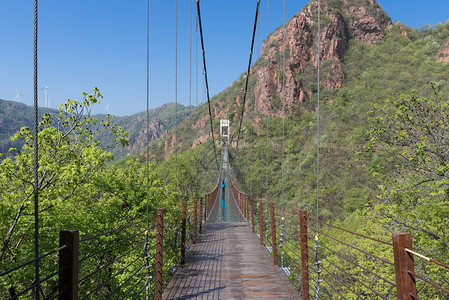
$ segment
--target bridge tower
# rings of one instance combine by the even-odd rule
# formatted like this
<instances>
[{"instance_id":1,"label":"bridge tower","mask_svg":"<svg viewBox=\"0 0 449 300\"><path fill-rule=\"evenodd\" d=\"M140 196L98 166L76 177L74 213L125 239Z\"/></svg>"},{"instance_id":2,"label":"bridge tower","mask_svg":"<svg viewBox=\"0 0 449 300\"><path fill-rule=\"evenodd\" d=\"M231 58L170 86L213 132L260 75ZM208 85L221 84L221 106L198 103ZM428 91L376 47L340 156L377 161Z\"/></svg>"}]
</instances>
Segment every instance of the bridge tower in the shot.
<instances>
[{"instance_id":1,"label":"bridge tower","mask_svg":"<svg viewBox=\"0 0 449 300\"><path fill-rule=\"evenodd\" d=\"M228 144L229 142L229 130L230 132L229 125L229 120L222 120L224 119L220 120L220 134L222 138L221 144Z\"/></svg>"}]
</instances>

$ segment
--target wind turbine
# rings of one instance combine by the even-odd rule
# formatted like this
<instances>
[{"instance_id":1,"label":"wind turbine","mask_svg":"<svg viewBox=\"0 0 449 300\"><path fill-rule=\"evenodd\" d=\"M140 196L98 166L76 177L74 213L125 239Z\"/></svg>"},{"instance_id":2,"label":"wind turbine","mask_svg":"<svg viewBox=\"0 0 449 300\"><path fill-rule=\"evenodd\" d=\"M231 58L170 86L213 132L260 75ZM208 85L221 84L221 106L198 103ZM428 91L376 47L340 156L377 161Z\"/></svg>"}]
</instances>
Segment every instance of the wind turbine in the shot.
<instances>
[{"instance_id":1,"label":"wind turbine","mask_svg":"<svg viewBox=\"0 0 449 300\"><path fill-rule=\"evenodd\" d=\"M107 103L105 109L108 115L110 114L110 103L111 102Z\"/></svg>"},{"instance_id":2,"label":"wind turbine","mask_svg":"<svg viewBox=\"0 0 449 300\"><path fill-rule=\"evenodd\" d=\"M17 93L16 98L15 96L13 100L17 99L17 102L20 102L20 96L22 96L22 93L21 95L18 89L16 89L17 91Z\"/></svg>"},{"instance_id":3,"label":"wind turbine","mask_svg":"<svg viewBox=\"0 0 449 300\"><path fill-rule=\"evenodd\" d=\"M48 95L48 86L46 85L40 90L45 89L45 107L48 108L49 108Z\"/></svg>"}]
</instances>

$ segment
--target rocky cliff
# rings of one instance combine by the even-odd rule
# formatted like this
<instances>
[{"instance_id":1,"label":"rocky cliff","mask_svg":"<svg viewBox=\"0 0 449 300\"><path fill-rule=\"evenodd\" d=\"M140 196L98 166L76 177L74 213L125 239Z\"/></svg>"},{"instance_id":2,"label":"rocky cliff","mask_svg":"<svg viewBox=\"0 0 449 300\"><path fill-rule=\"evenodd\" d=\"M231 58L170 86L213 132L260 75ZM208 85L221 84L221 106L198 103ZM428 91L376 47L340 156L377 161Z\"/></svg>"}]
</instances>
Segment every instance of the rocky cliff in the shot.
<instances>
[{"instance_id":1,"label":"rocky cliff","mask_svg":"<svg viewBox=\"0 0 449 300\"><path fill-rule=\"evenodd\" d=\"M316 81L318 38L318 2L313 0L289 20L285 29L285 71L283 71L284 31L282 25L263 42L262 54L252 67L250 90L246 103L246 113L250 109L254 111L254 122L259 122L259 117L268 113L274 116L281 116L283 91L282 79L285 73L285 97L287 114L298 113L307 110L302 104L313 96L317 89ZM322 88L330 90L340 89L343 85L345 76L342 64L346 52L351 42L371 44L375 44L382 40L387 30L392 24L391 20L375 0L323 0L321 5L320 57L321 61L321 82ZM214 119L230 119L232 124L237 124L240 113L246 75L245 73L227 89L212 99L212 111ZM205 113L194 113L191 118L187 119L192 128L198 128L193 141L193 146L203 142L210 136L210 131L205 129L209 127L209 116ZM165 142L163 146L167 154L171 152L174 139L171 135ZM219 129L217 125L214 129L217 134ZM236 126L231 126L235 135ZM269 87L269 97L267 93L267 83Z\"/></svg>"},{"instance_id":2,"label":"rocky cliff","mask_svg":"<svg viewBox=\"0 0 449 300\"><path fill-rule=\"evenodd\" d=\"M386 28L392 24L390 19L384 12L375 0L365 1L343 0L322 1L321 16L320 49L322 88L331 90L342 88L345 75L341 63L351 40L362 43L375 44L384 37ZM316 76L318 44L317 23L317 1L312 1L288 22L285 29L285 96L287 111L291 112L294 103L301 103L312 96L316 89ZM280 115L280 110L273 99L282 98L282 81L284 32L282 26L264 41L263 50L261 58L265 63L261 63L254 69L253 73L257 79L254 89L256 110L264 114L267 114L267 74L270 87L271 109L275 115ZM269 66L266 62L268 52Z\"/></svg>"}]
</instances>

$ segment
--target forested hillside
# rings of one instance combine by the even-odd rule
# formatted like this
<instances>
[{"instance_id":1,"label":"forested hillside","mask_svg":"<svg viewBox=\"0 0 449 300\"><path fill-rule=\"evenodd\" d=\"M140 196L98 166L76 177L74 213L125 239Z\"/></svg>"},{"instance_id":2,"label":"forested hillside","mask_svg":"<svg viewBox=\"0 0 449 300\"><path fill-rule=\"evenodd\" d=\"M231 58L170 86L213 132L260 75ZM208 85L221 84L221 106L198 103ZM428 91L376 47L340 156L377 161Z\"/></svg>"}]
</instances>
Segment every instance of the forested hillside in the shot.
<instances>
[{"instance_id":1,"label":"forested hillside","mask_svg":"<svg viewBox=\"0 0 449 300\"><path fill-rule=\"evenodd\" d=\"M415 249L447 262L449 257L449 223L447 151L449 134L447 121L449 64L448 65L449 22L420 28L410 28L403 24L393 24L386 13L373 1L341 1L322 1L322 4L321 58L320 169L320 215L323 220L341 223L346 228L390 239L392 232L410 232L416 240ZM235 148L245 80L245 74L211 101L215 133L219 131L218 122L220 118L231 120L232 142L230 149L233 174L245 192L263 199L268 195L269 200L280 204L282 185L282 79L285 75L285 172L284 199L287 210L306 209L312 213L316 210L316 141L317 116L316 50L316 1L311 1L301 12L288 21L286 28L286 70L282 69L283 47L282 27L272 34L265 42L261 56L253 65L243 121L244 126L238 152ZM192 138L194 145L206 139L210 132L207 128L208 114L205 105L194 112L179 128L184 137L192 127ZM173 137L168 135L153 154L160 155L172 151ZM434 270L419 266L420 270L432 278L448 278ZM179 142L184 149L188 148L188 138ZM429 292L428 299L440 297Z\"/></svg>"},{"instance_id":2,"label":"forested hillside","mask_svg":"<svg viewBox=\"0 0 449 300\"><path fill-rule=\"evenodd\" d=\"M32 129L34 120L34 108L24 104L0 99L0 152L7 156L12 154L8 152L11 147L20 148L24 145L24 141L11 141L9 138L26 125ZM94 137L99 141L101 146L114 154L116 161L128 155L136 153L146 147L145 129L146 125L146 112L141 112L128 116L115 116L114 119L115 124L122 127L128 134L129 145L125 147L112 146L114 136L105 132L100 132ZM176 118L175 113L175 103L167 103L160 107L149 111L149 140L152 142L162 137L170 131L175 125L175 117L178 123L185 119L191 112L193 108L191 108L178 104L178 114ZM58 110L43 108L39 108L39 112L40 118L47 113L54 115L58 115ZM104 119L108 116L99 114L94 117L98 119ZM92 130L98 129L98 126L91 125Z\"/></svg>"},{"instance_id":3,"label":"forested hillside","mask_svg":"<svg viewBox=\"0 0 449 300\"><path fill-rule=\"evenodd\" d=\"M283 28L279 28L266 38L260 57L253 63L238 150L237 143L246 74L242 74L232 85L211 99L211 103L215 140L219 140L219 119L229 119L231 123L230 161L233 179L239 188L255 198L272 201L279 207L283 198L286 210L307 209L311 215L316 213L317 175L317 48L320 43L321 73L319 157L320 161L319 194L320 218L347 229L389 241L393 232L410 232L413 238L413 248L440 261L449 263L449 89L449 22L416 29L392 21L375 0L321 0L322 24L320 41L317 34L317 1L313 0L287 22L284 42ZM56 247L52 232L64 228L79 228L84 237L143 219L146 201L145 112L129 117L97 119L85 114L102 97L97 89L85 96L89 102L68 102L57 119L44 115L39 136L41 176L39 191L42 202L43 237L46 251ZM194 108L178 107L178 127L174 121L174 104L169 104L152 112L149 175L150 209L153 214L156 207L166 207L170 216L179 215L179 201L198 197L215 186L217 173L209 124L208 103ZM33 255L32 236L29 229L32 224L32 133L24 127L14 136L13 141L22 143L13 156L2 158L0 166L0 246L0 267L4 268ZM444 286L449 285L449 278L438 269L416 262L416 270ZM113 155L96 140L109 140L119 157L134 153L111 165ZM387 270L363 256L353 256L354 260L367 269ZM443 299L441 295L419 282L422 299ZM32 281L32 271L27 271L10 282ZM17 130L2 125L3 140ZM285 100L285 138L283 142L282 109ZM371 244L355 241L361 249L370 248ZM363 271L351 270L355 278L362 278ZM11 283L8 289L19 289L21 284ZM323 251L332 262L336 254ZM0 105L0 113L11 116L4 107ZM18 117L27 126L27 117ZM120 285L118 279L108 289ZM347 238L332 232L336 238ZM14 123L5 119L1 124ZM283 70L284 52L286 64Z\"/></svg>"}]
</instances>

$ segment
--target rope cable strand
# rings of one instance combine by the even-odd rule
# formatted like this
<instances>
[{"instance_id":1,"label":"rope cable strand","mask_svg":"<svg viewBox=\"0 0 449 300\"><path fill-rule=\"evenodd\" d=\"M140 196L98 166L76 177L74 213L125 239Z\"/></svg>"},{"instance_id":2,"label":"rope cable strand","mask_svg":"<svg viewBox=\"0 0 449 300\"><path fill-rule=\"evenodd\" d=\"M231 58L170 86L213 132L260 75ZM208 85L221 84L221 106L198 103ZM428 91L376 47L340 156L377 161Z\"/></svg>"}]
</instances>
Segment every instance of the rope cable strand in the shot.
<instances>
[{"instance_id":1,"label":"rope cable strand","mask_svg":"<svg viewBox=\"0 0 449 300\"><path fill-rule=\"evenodd\" d=\"M285 0L284 0L283 13L284 20L283 29L283 50L282 83L283 95L282 118L282 177L282 184L281 197L282 215L281 230L280 239L281 259L281 263L282 269L284 266L284 256L283 239L285 231L284 205L284 184L285 178L284 180L285 172L285 46L286 30L285 7Z\"/></svg>"},{"instance_id":2,"label":"rope cable strand","mask_svg":"<svg viewBox=\"0 0 449 300\"><path fill-rule=\"evenodd\" d=\"M200 5L199 0L196 0L197 6L198 23L200 32L200 37L202 49L203 62L204 70L205 83L206 93L208 105L210 120L210 126L213 145L214 151L214 155L217 168L219 170L219 166L216 151L214 132L213 128L212 117L212 113L211 108L209 91L207 75L206 59L205 57L204 42L202 28L201 16L200 9Z\"/></svg>"},{"instance_id":3,"label":"rope cable strand","mask_svg":"<svg viewBox=\"0 0 449 300\"><path fill-rule=\"evenodd\" d=\"M268 179L269 173L268 175L269 163L269 154L268 150L269 146L269 113L270 109L269 86L270 55L269 57L270 46L269 37L270 39L269 28L269 0L267 0L267 86L266 84L267 92L267 107L266 130L266 179L265 192L266 192L265 219L266 233L265 231L266 243L268 246L268 238L269 234L268 223Z\"/></svg>"},{"instance_id":4,"label":"rope cable strand","mask_svg":"<svg viewBox=\"0 0 449 300\"><path fill-rule=\"evenodd\" d=\"M320 278L321 268L321 262L319 259L319 252L320 246L318 242L319 228L319 193L320 185L319 187L320 179L319 181L320 169L320 153L319 149L320 143L320 32L321 28L320 19L320 0L317 1L318 5L317 9L318 13L318 23L317 46L317 102L317 175L316 173L317 180L316 209L316 214L317 222L316 227L315 246L314 250L315 254L315 263L317 267L316 271L317 275L317 279L315 287L315 295L317 300L319 299L320 283L322 282Z\"/></svg>"},{"instance_id":5,"label":"rope cable strand","mask_svg":"<svg viewBox=\"0 0 449 300\"><path fill-rule=\"evenodd\" d=\"M38 171L39 167L38 160L38 0L34 0L34 54L33 58L34 62L34 211L35 217L34 240L35 260L36 258L35 267L35 279L36 287L35 294L36 300L40 300L40 296L39 292L40 290L39 270L40 266L39 253L39 197L38 184L39 180Z\"/></svg>"},{"instance_id":6,"label":"rope cable strand","mask_svg":"<svg viewBox=\"0 0 449 300\"><path fill-rule=\"evenodd\" d=\"M252 37L251 48L248 66L247 73L247 75L245 87L243 100L242 105L242 110L240 119L240 123L238 133L237 143L236 148L236 152L238 149L239 141L243 118L245 106L249 77L250 77L252 58L253 50L255 37L257 26L259 12L260 0L258 0L257 3L255 18ZM237 153L236 156L237 158Z\"/></svg>"}]
</instances>

